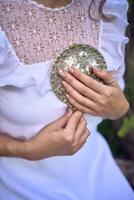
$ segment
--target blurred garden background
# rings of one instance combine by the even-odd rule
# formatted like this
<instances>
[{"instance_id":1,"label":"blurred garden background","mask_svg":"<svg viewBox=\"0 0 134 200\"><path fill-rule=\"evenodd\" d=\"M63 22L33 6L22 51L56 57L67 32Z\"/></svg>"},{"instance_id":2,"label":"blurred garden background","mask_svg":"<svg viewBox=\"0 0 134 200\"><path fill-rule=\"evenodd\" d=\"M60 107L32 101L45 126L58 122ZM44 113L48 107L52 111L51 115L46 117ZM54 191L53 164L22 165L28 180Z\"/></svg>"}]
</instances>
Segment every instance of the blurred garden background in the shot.
<instances>
[{"instance_id":1,"label":"blurred garden background","mask_svg":"<svg viewBox=\"0 0 134 200\"><path fill-rule=\"evenodd\" d=\"M129 42L126 47L126 63L125 84L126 82L125 94L130 104L130 108L128 112L124 117L119 120L113 121L108 120L104 120L98 127L99 130L107 140L111 148L114 157L129 181L133 188L134 190L134 0L128 0L129 4L128 15L128 19L129 25L128 25L126 33L129 38Z\"/></svg>"}]
</instances>

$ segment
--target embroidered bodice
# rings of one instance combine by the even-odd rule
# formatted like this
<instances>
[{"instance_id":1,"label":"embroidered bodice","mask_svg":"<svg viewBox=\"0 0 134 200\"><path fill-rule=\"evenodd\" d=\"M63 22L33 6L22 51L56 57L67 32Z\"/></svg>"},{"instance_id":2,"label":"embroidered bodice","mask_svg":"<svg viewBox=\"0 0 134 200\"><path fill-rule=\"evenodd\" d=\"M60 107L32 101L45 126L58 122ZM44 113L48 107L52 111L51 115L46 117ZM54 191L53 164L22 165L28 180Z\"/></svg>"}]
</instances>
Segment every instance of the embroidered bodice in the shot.
<instances>
[{"instance_id":1,"label":"embroidered bodice","mask_svg":"<svg viewBox=\"0 0 134 200\"><path fill-rule=\"evenodd\" d=\"M3 1L0 1L0 24L2 28L5 32L8 38L21 62L28 64L36 63L54 59L56 55L60 53L66 47L73 43L85 43L97 47L98 43L99 21L94 21L89 18L88 9L91 2L90 0L74 0L67 6L63 8L59 9L48 9L44 6L34 1L28 0L9 0ZM91 11L96 19L98 11L97 12L98 7L94 4Z\"/></svg>"}]
</instances>

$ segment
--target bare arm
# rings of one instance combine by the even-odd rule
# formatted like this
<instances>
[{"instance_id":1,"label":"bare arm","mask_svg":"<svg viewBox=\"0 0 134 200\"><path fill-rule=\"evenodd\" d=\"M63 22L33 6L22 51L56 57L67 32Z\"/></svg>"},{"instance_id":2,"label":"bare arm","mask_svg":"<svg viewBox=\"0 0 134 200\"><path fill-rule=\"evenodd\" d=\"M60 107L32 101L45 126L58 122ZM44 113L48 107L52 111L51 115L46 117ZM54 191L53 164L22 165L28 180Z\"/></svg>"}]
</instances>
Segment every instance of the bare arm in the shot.
<instances>
[{"instance_id":1,"label":"bare arm","mask_svg":"<svg viewBox=\"0 0 134 200\"><path fill-rule=\"evenodd\" d=\"M38 160L54 156L71 155L75 153L83 146L87 139L89 135L89 131L87 128L87 124L81 112L77 111L76 112L72 114L72 110L71 112L66 112L62 117L55 121L51 123L47 126L42 129L37 135L30 140L28 141L23 141L11 138L11 137L0 134L0 156L9 157L16 157L23 158L29 160Z\"/></svg>"},{"instance_id":2,"label":"bare arm","mask_svg":"<svg viewBox=\"0 0 134 200\"><path fill-rule=\"evenodd\" d=\"M23 157L21 158L25 157L25 156L27 149L25 145L25 142L24 142L20 140L15 139L11 137L3 135L4 134L0 134L0 156L9 157Z\"/></svg>"}]
</instances>

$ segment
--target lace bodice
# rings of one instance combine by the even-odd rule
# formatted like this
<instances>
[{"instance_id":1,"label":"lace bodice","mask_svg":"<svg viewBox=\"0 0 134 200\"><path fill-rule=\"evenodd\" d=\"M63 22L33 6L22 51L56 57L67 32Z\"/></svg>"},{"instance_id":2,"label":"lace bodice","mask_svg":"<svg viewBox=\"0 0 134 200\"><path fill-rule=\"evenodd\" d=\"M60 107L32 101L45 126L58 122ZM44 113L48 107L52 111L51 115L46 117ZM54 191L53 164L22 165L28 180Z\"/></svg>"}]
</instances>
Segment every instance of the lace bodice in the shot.
<instances>
[{"instance_id":1,"label":"lace bodice","mask_svg":"<svg viewBox=\"0 0 134 200\"><path fill-rule=\"evenodd\" d=\"M58 9L52 10L47 9L43 5L39 4L34 1L26 0L0 0L0 24L2 28L5 32L17 55L22 63L31 64L41 62L54 59L56 55L69 45L73 43L85 43L97 47L98 43L99 21L94 21L89 18L88 13L88 8L91 1L89 0L73 0L71 4L62 9ZM97 16L98 10L96 5L92 5L92 14Z\"/></svg>"}]
</instances>

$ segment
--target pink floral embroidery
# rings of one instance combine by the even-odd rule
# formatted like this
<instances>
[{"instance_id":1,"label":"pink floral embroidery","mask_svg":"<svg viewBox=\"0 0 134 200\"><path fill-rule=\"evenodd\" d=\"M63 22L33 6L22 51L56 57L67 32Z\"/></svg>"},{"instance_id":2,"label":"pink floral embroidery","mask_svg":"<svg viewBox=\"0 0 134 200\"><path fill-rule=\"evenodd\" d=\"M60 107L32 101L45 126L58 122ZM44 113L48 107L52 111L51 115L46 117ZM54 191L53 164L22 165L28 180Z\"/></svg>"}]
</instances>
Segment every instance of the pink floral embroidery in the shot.
<instances>
[{"instance_id":1,"label":"pink floral embroidery","mask_svg":"<svg viewBox=\"0 0 134 200\"><path fill-rule=\"evenodd\" d=\"M29 32L31 37L35 36L40 35L40 29L35 25L31 26L30 25L30 29Z\"/></svg>"},{"instance_id":2,"label":"pink floral embroidery","mask_svg":"<svg viewBox=\"0 0 134 200\"><path fill-rule=\"evenodd\" d=\"M19 24L17 20L10 20L12 21L8 21L8 27L10 31L14 31L19 29Z\"/></svg>"},{"instance_id":3,"label":"pink floral embroidery","mask_svg":"<svg viewBox=\"0 0 134 200\"><path fill-rule=\"evenodd\" d=\"M49 38L50 42L54 43L54 44L59 41L59 38L60 36L58 32L50 32L49 34Z\"/></svg>"},{"instance_id":4,"label":"pink floral embroidery","mask_svg":"<svg viewBox=\"0 0 134 200\"><path fill-rule=\"evenodd\" d=\"M10 2L9 3L5 3L2 8L2 11L6 14L12 14L10 13L14 12L15 8Z\"/></svg>"},{"instance_id":5,"label":"pink floral embroidery","mask_svg":"<svg viewBox=\"0 0 134 200\"><path fill-rule=\"evenodd\" d=\"M56 19L54 15L52 13L51 15L47 15L46 18L46 23L51 25L56 24Z\"/></svg>"},{"instance_id":6,"label":"pink floral embroidery","mask_svg":"<svg viewBox=\"0 0 134 200\"><path fill-rule=\"evenodd\" d=\"M23 54L19 53L20 61L23 63L29 63L29 59L27 55L23 53L21 53Z\"/></svg>"},{"instance_id":7,"label":"pink floral embroidery","mask_svg":"<svg viewBox=\"0 0 134 200\"><path fill-rule=\"evenodd\" d=\"M35 52L38 53L43 52L44 51L44 47L42 43L37 42L37 43L33 45L35 47L33 47Z\"/></svg>"},{"instance_id":8,"label":"pink floral embroidery","mask_svg":"<svg viewBox=\"0 0 134 200\"><path fill-rule=\"evenodd\" d=\"M28 64L36 63L54 59L60 52L71 44L76 43L85 43L97 47L98 43L99 24L99 20L95 21L91 20L88 15L88 8L91 0L73 0L72 4L66 8L62 10L55 10L57 11L47 10L44 6L41 7L29 0L12 0L0 0L0 25L5 32L8 38L21 62ZM98 18L98 8L97 6L101 0L97 0L97 4L93 5L92 10L93 16Z\"/></svg>"},{"instance_id":9,"label":"pink floral embroidery","mask_svg":"<svg viewBox=\"0 0 134 200\"><path fill-rule=\"evenodd\" d=\"M74 27L72 23L73 22L66 22L65 25L65 30L70 33L71 32L73 32L74 28Z\"/></svg>"},{"instance_id":10,"label":"pink floral embroidery","mask_svg":"<svg viewBox=\"0 0 134 200\"><path fill-rule=\"evenodd\" d=\"M16 48L21 48L19 47L23 46L24 42L22 38L18 37L16 39L15 37L12 41L13 46Z\"/></svg>"},{"instance_id":11,"label":"pink floral embroidery","mask_svg":"<svg viewBox=\"0 0 134 200\"><path fill-rule=\"evenodd\" d=\"M28 7L27 10L26 8L24 12L26 17L29 18L36 18L36 12L34 8L32 7Z\"/></svg>"}]
</instances>

